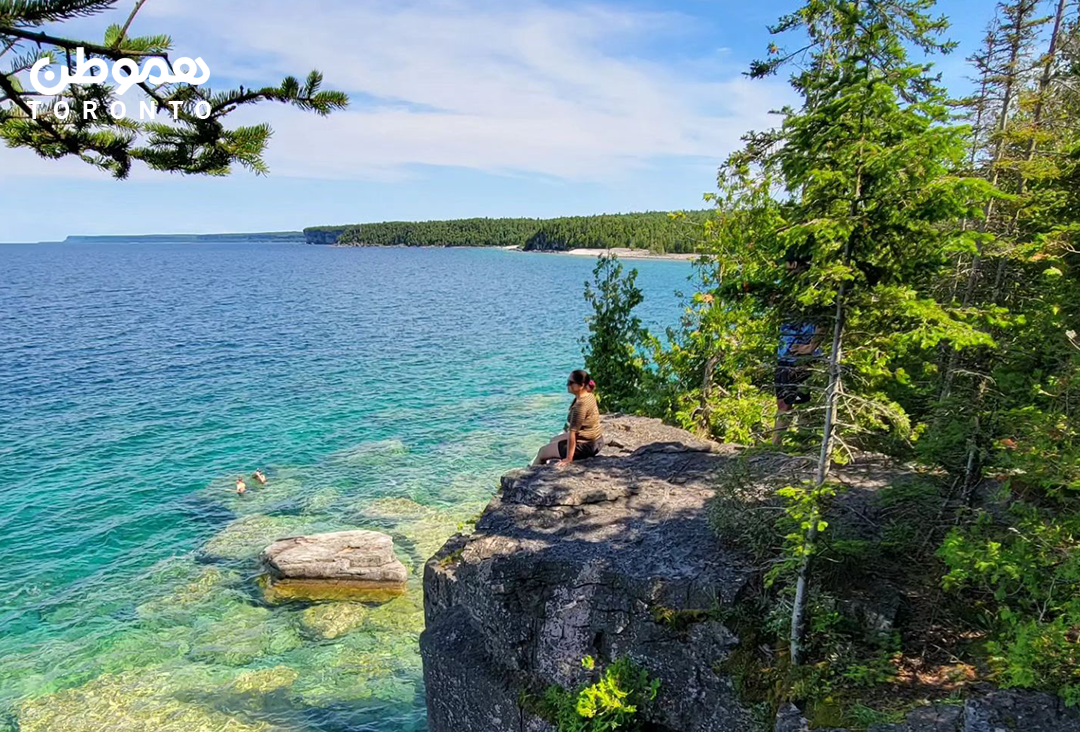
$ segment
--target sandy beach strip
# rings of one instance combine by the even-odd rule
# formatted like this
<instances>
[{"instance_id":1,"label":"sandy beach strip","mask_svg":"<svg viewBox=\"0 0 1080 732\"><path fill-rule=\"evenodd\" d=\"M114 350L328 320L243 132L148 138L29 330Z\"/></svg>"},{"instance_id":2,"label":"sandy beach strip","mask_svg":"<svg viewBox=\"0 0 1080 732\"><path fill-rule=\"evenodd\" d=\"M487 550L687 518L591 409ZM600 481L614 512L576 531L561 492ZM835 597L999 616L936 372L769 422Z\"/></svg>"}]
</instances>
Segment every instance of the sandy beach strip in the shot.
<instances>
[{"instance_id":1,"label":"sandy beach strip","mask_svg":"<svg viewBox=\"0 0 1080 732\"><path fill-rule=\"evenodd\" d=\"M667 253L657 254L647 250L627 248L593 249L580 248L570 250L562 253L578 256L586 256L597 257L604 253L614 254L623 259L658 259L690 261L696 259L701 255L693 253Z\"/></svg>"}]
</instances>

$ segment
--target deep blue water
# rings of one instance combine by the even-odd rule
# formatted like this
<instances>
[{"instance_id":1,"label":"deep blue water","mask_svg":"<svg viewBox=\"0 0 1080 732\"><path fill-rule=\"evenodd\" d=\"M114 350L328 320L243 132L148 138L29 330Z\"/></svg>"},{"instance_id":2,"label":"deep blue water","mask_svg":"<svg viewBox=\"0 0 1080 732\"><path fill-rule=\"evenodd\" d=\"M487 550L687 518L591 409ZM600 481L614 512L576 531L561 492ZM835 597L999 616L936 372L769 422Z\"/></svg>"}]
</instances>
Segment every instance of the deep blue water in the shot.
<instances>
[{"instance_id":1,"label":"deep blue water","mask_svg":"<svg viewBox=\"0 0 1080 732\"><path fill-rule=\"evenodd\" d=\"M579 367L586 308L581 292L595 262L588 258L473 249L346 249L284 244L107 244L0 246L0 714L0 730L172 729L164 721L186 714L183 730L423 730L423 698L415 642L420 613L418 579L405 600L384 608L347 608L369 619L320 636L317 614L341 609L266 605L256 584L258 550L275 537L308 530L372 527L391 531L412 569L488 499L502 471L523 463L561 423L569 398L563 391L567 371ZM685 262L634 262L646 299L640 314L652 325L675 323L690 267ZM258 467L269 471L270 485L239 498L231 482Z\"/></svg>"}]
</instances>

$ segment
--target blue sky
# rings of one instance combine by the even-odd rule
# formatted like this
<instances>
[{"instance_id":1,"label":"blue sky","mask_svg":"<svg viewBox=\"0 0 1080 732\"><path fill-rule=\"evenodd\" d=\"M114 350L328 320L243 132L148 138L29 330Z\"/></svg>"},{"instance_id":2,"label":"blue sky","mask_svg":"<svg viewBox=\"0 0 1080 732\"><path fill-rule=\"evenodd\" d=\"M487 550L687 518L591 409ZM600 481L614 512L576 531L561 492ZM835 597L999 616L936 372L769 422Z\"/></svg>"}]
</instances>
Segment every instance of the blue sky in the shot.
<instances>
[{"instance_id":1,"label":"blue sky","mask_svg":"<svg viewBox=\"0 0 1080 732\"><path fill-rule=\"evenodd\" d=\"M237 122L269 121L276 131L267 155L271 175L262 178L240 170L220 180L139 171L120 182L75 161L47 162L28 151L0 147L0 241L58 240L73 234L198 233L297 229L313 225L385 220L493 216L540 216L699 207L703 193L713 188L717 166L746 130L770 126L770 110L794 99L783 80L750 81L741 74L771 40L765 27L797 2L708 0L604 2L596 3L472 0L149 0L133 31L172 33L176 56L201 56L211 68L211 86L256 85L319 67L328 86L351 93L351 109L325 119L280 106L260 106L236 115ZM944 0L938 8L954 20L950 36L962 45L937 65L956 94L967 88L965 58L975 47L994 9L991 0ZM113 18L100 16L64 30L96 38Z\"/></svg>"}]
</instances>

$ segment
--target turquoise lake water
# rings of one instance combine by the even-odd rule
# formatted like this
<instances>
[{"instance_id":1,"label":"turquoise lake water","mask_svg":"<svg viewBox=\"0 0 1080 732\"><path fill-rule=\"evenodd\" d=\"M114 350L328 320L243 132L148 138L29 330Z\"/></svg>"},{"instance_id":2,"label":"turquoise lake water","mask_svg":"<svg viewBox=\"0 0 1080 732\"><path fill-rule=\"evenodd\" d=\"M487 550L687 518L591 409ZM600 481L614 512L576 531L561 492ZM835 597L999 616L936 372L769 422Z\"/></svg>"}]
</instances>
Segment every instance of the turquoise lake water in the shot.
<instances>
[{"instance_id":1,"label":"turquoise lake water","mask_svg":"<svg viewBox=\"0 0 1080 732\"><path fill-rule=\"evenodd\" d=\"M345 249L283 244L108 244L0 246L0 730L217 732L381 730L425 730L422 676L416 641L422 626L420 575L423 560L486 504L502 472L524 463L561 424L570 398L564 391L566 372L581 365L579 338L585 331L582 286L595 262L588 258L470 249ZM259 584L258 552L278 536L349 528L375 528L392 534L400 556L413 573L408 594L385 605L268 603ZM675 323L691 267L683 262L634 262L646 300L639 313L651 326ZM234 478L262 467L270 483L235 496Z\"/></svg>"}]
</instances>

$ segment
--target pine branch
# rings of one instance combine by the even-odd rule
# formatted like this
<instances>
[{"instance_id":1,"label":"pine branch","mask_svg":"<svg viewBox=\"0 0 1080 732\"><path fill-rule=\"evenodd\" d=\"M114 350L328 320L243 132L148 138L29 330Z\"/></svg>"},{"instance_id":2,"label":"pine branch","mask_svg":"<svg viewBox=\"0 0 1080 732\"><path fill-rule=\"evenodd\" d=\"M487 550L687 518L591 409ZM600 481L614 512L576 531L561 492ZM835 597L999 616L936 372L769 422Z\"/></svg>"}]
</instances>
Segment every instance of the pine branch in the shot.
<instances>
[{"instance_id":1,"label":"pine branch","mask_svg":"<svg viewBox=\"0 0 1080 732\"><path fill-rule=\"evenodd\" d=\"M11 99L28 117L33 117L33 111L30 106L21 100L21 89L17 88L11 79L4 74L0 74L0 91L4 92L7 99Z\"/></svg>"},{"instance_id":2,"label":"pine branch","mask_svg":"<svg viewBox=\"0 0 1080 732\"><path fill-rule=\"evenodd\" d=\"M147 0L137 0L135 5L122 28L120 28L115 41L112 45L117 49L118 49L123 42L130 27L135 17Z\"/></svg>"},{"instance_id":3,"label":"pine branch","mask_svg":"<svg viewBox=\"0 0 1080 732\"><path fill-rule=\"evenodd\" d=\"M348 105L348 96L342 92L332 91L319 91L323 78L321 72L312 70L303 85L293 76L286 77L278 87L266 87L255 90L240 89L213 95L211 105L211 115L216 117L230 112L239 106L262 100L289 103L307 111L312 111L324 116L335 110L345 109Z\"/></svg>"},{"instance_id":4,"label":"pine branch","mask_svg":"<svg viewBox=\"0 0 1080 732\"><path fill-rule=\"evenodd\" d=\"M26 116L28 123L34 118L33 109L22 99L19 91L13 84L11 79L0 73L0 91L4 92L6 98L10 100L23 111ZM63 144L67 142L62 134L47 120L39 119L35 121L39 127L52 137L56 143Z\"/></svg>"},{"instance_id":5,"label":"pine branch","mask_svg":"<svg viewBox=\"0 0 1080 732\"><path fill-rule=\"evenodd\" d=\"M166 35L129 36L135 18L146 0L133 0L133 8L123 25L113 24L104 33L104 43L91 43L29 29L44 22L65 20L78 15L90 15L115 6L116 0L0 0L0 57L27 41L51 49L19 54L7 62L0 76L0 139L13 147L27 147L50 161L72 155L119 178L126 178L135 159L156 170L218 176L228 174L235 163L260 175L268 172L263 156L273 130L266 123L228 129L222 118L242 105L274 100L323 115L348 106L348 97L339 91L322 91L323 74L313 71L302 81L290 75L278 85L257 89L241 88L216 94L197 85L137 83L158 112L167 111L168 122L136 121L111 115L114 90L104 78L88 85L72 87L58 96L25 91L17 76L45 56L72 65L74 51L80 48L95 56L112 60L158 57L169 63L170 37ZM58 102L68 104L69 114L63 118L55 115ZM204 101L211 107L211 114L204 118L195 112ZM33 96L47 97L42 103L28 103Z\"/></svg>"},{"instance_id":6,"label":"pine branch","mask_svg":"<svg viewBox=\"0 0 1080 732\"><path fill-rule=\"evenodd\" d=\"M106 46L114 49L118 52L134 55L140 53L165 53L171 49L172 43L171 37L164 34L142 37L127 37L126 32L121 26L113 24L106 30L104 42Z\"/></svg>"},{"instance_id":7,"label":"pine branch","mask_svg":"<svg viewBox=\"0 0 1080 732\"><path fill-rule=\"evenodd\" d=\"M47 22L58 22L75 18L91 16L110 9L116 4L117 0L0 0L0 26L12 25L37 26Z\"/></svg>"},{"instance_id":8,"label":"pine branch","mask_svg":"<svg viewBox=\"0 0 1080 732\"><path fill-rule=\"evenodd\" d=\"M8 76L14 76L31 68L35 62L42 58L49 58L51 63L56 61L51 52L43 52L35 50L12 59L7 70L0 72Z\"/></svg>"},{"instance_id":9,"label":"pine branch","mask_svg":"<svg viewBox=\"0 0 1080 732\"><path fill-rule=\"evenodd\" d=\"M43 44L71 50L75 50L81 47L87 51L115 60L134 57L165 57L164 53L156 51L119 51L107 46L69 39L38 32L28 31L15 27L0 24L0 36L10 36Z\"/></svg>"}]
</instances>

